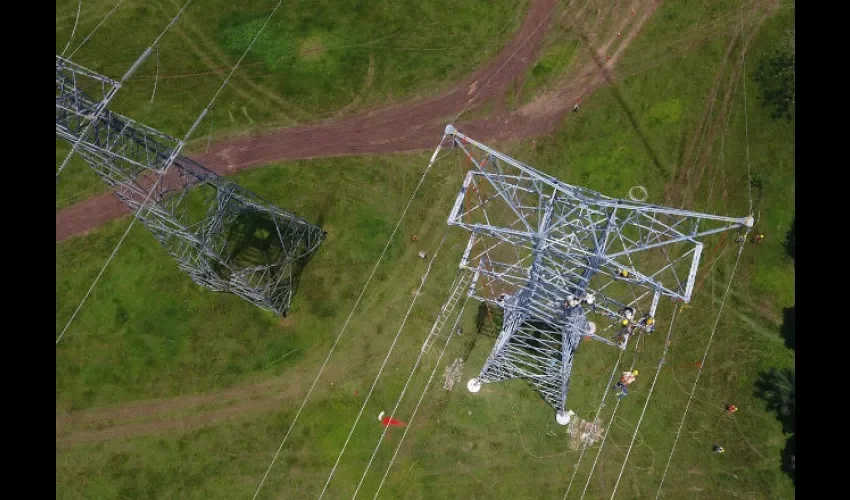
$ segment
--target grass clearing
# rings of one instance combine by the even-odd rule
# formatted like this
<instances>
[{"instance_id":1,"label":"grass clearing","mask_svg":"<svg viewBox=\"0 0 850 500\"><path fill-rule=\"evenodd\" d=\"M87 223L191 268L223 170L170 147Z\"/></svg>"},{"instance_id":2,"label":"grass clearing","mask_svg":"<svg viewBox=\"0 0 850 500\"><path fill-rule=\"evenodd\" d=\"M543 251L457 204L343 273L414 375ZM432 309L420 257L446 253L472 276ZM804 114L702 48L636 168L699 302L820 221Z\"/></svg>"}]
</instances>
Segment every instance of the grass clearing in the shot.
<instances>
[{"instance_id":1,"label":"grass clearing","mask_svg":"<svg viewBox=\"0 0 850 500\"><path fill-rule=\"evenodd\" d=\"M321 217L330 236L305 272L288 326L281 326L259 310L235 297L198 290L142 229L131 235L57 351L57 409L92 408L141 399L185 394L265 380L280 380L282 394L274 407L199 428L57 449L57 498L132 497L230 498L252 494L302 399L425 164L425 155L401 155L384 158L351 158L288 163L239 173L233 180L312 220ZM780 424L752 392L759 371L794 366L794 353L781 342L782 309L794 303L794 270L782 244L794 216L794 123L773 120L759 101L753 79L748 79L745 125L743 80L734 94L728 128L720 127L691 208L735 215L748 212L747 144L751 173L761 181L752 192L766 241L745 249L665 484L663 498L711 499L734 494L756 499L793 498L793 485L778 467L785 440ZM465 381L478 373L494 339L474 334L475 310L467 306L463 335L451 344L381 493L384 498L562 498L577 458L550 408L520 381L485 387L474 397L465 391ZM662 186L694 161L684 157L687 141L705 118L705 103L729 39L717 36L694 51L597 92L554 136L529 144L501 144L503 151L565 181L623 197L634 183L648 186L650 202L664 202ZM456 166L443 161L423 187L338 350L267 481L261 497L306 497L318 495L424 270L416 249L432 251L445 229L445 218L461 177ZM693 303L678 314L673 342L619 487L619 497L654 497L734 261L733 247L712 267L706 266ZM350 498L381 431L374 416L390 410L454 274L466 233L452 231L346 452L328 492L330 498ZM671 308L665 303L657 332L643 343L636 363L642 374L618 412L586 493L589 498L608 498L616 480L655 371ZM57 329L61 328L127 223L126 218L88 236L57 245ZM568 406L590 420L618 352L586 342L577 357ZM662 5L625 58L697 21L702 2ZM748 53L746 78L793 21L793 10L782 9L763 26ZM360 494L371 497L402 433L393 431L383 445ZM415 377L397 416L406 421L436 358L430 355ZM450 394L441 390L443 366L468 353L461 381ZM598 445L583 458L569 498L580 496ZM719 254L726 243L708 239L705 253ZM731 419L722 412L728 402L741 408ZM607 428L613 402L609 402L600 416ZM715 442L728 449L722 456L710 452ZM271 364L295 346L298 353Z\"/></svg>"}]
</instances>

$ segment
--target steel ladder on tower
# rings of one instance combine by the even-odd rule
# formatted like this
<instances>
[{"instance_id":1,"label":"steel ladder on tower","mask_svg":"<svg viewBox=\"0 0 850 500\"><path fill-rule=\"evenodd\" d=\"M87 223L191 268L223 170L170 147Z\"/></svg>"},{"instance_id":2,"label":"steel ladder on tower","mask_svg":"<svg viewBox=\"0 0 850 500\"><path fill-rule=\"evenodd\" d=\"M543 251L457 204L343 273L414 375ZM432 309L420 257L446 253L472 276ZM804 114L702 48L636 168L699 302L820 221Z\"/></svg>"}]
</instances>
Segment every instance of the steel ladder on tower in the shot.
<instances>
[{"instance_id":1,"label":"steel ladder on tower","mask_svg":"<svg viewBox=\"0 0 850 500\"><path fill-rule=\"evenodd\" d=\"M461 272L454 282L452 286L449 298L443 305L438 316L435 321L430 332L421 349L423 353L427 353L436 339L440 334L445 324L453 312L457 304L470 282L472 274L468 272ZM453 334L455 332L450 332L449 335Z\"/></svg>"}]
</instances>

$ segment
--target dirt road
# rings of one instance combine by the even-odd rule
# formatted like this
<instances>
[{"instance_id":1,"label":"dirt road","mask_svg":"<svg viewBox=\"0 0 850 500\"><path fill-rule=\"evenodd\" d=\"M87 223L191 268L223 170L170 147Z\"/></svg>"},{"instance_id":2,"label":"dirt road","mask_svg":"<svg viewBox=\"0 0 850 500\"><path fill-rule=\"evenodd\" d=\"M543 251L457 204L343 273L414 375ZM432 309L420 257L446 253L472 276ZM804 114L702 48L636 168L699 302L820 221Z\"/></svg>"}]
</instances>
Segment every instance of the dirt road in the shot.
<instances>
[{"instance_id":1,"label":"dirt road","mask_svg":"<svg viewBox=\"0 0 850 500\"><path fill-rule=\"evenodd\" d=\"M584 8L577 11L570 2L559 16L558 21L566 21L578 30L594 50L578 60L573 71L566 75L560 87L515 110L493 116L464 121L462 116L486 102L499 101L529 70L541 50L547 27L553 20L556 4L555 0L533 0L524 21L512 39L493 60L450 90L438 95L402 105L367 111L310 125L285 128L271 133L217 143L210 147L205 160L198 155L193 158L222 175L275 162L322 157L382 154L430 149L438 143L446 123L453 122L465 133L484 140L508 140L535 137L553 132L571 107L577 96L586 96L611 79L611 71L622 53L660 3L635 1L599 15L591 25ZM109 192L56 212L56 242L84 233L106 222L127 214L127 207ZM617 46L608 61L603 57L616 42Z\"/></svg>"}]
</instances>

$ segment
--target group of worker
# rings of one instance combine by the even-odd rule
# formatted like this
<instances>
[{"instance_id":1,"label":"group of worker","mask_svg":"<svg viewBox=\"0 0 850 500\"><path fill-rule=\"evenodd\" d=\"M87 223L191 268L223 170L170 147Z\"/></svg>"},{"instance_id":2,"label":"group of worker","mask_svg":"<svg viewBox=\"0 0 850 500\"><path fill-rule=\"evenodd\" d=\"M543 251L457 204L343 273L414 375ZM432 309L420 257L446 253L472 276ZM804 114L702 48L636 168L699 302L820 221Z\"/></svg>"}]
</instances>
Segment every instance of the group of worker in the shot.
<instances>
[{"instance_id":1,"label":"group of worker","mask_svg":"<svg viewBox=\"0 0 850 500\"><path fill-rule=\"evenodd\" d=\"M621 318L619 322L622 329L615 335L615 340L621 343L630 337L634 333L636 328L651 334L654 329L654 317L649 313L644 314L638 321L634 321L635 310L630 307L625 307L619 312Z\"/></svg>"},{"instance_id":2,"label":"group of worker","mask_svg":"<svg viewBox=\"0 0 850 500\"><path fill-rule=\"evenodd\" d=\"M621 400L629 395L628 386L634 382L639 374L639 370L635 369L629 371L623 372L619 381L615 384L614 388L620 390L617 394L618 399ZM727 404L725 407L726 414L730 416L739 410L735 404ZM726 451L724 447L718 444L713 444L713 453L723 453Z\"/></svg>"}]
</instances>

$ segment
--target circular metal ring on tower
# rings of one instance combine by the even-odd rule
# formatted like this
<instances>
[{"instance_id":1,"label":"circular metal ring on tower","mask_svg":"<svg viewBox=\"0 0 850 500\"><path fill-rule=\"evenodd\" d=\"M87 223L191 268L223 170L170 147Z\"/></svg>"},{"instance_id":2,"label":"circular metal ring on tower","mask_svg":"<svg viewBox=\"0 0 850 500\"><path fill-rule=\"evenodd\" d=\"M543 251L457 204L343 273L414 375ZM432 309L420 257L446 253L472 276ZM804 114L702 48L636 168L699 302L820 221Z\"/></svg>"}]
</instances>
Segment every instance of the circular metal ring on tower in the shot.
<instances>
[{"instance_id":1,"label":"circular metal ring on tower","mask_svg":"<svg viewBox=\"0 0 850 500\"><path fill-rule=\"evenodd\" d=\"M647 200L648 196L648 192L644 186L636 185L631 188L628 193L628 197L633 201L643 202Z\"/></svg>"}]
</instances>

